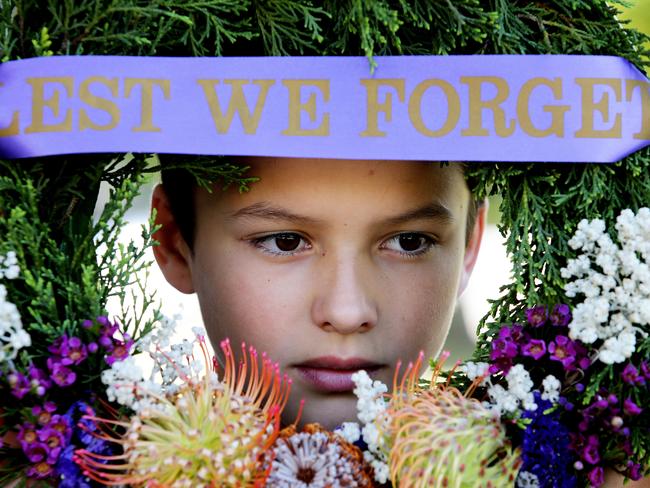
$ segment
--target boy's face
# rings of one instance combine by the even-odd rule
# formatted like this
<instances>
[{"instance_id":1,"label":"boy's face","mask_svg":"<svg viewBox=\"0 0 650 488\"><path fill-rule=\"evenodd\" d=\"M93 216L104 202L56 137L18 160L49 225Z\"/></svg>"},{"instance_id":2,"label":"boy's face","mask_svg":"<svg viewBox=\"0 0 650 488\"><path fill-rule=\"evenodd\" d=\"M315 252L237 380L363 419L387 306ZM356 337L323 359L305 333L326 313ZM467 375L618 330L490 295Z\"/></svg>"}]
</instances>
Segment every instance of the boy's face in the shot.
<instances>
[{"instance_id":1,"label":"boy's face","mask_svg":"<svg viewBox=\"0 0 650 488\"><path fill-rule=\"evenodd\" d=\"M365 369L374 377L392 385L395 362L414 360L421 349L428 355L437 355L447 335L457 297L474 263L484 219L483 209L478 211L476 231L466 244L466 221L470 197L460 166L408 162L255 158L245 162L252 166L250 173L261 178L245 195L233 190L197 191L195 244L192 255L177 230L161 188L157 188L153 201L164 229L156 236L162 243L154 252L168 280L181 291L197 293L206 327L214 345L227 336L235 346L243 341L267 353L293 380L291 401L285 411L284 422L294 421L301 398L305 400L302 422L319 422L329 428L356 418L356 402L350 377L357 369Z\"/></svg>"}]
</instances>

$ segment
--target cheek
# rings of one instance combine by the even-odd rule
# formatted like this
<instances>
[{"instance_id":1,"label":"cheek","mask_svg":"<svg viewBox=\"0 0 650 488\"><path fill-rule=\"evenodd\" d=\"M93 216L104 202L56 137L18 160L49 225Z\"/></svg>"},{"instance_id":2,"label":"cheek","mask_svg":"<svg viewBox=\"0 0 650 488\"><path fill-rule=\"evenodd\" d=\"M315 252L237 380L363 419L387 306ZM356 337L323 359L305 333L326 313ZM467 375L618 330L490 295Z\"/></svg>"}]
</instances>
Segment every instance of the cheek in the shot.
<instances>
[{"instance_id":1,"label":"cheek","mask_svg":"<svg viewBox=\"0 0 650 488\"><path fill-rule=\"evenodd\" d=\"M300 277L286 273L279 267L260 266L258 262L241 253L221 253L222 258L216 257L196 263L195 282L198 282L197 291L205 324L214 344L227 336L235 344L243 342L253 345L259 350L268 352L272 359L279 357L278 352L288 343L286 339L295 325L304 322L303 318L305 307Z\"/></svg>"},{"instance_id":2,"label":"cheek","mask_svg":"<svg viewBox=\"0 0 650 488\"><path fill-rule=\"evenodd\" d=\"M404 269L399 272L385 273L385 284L382 295L384 324L389 329L386 343L393 345L400 360L414 359L422 349L428 357L437 354L445 341L453 315L457 290L459 285L462 257L461 253L453 253L442 259L435 259L426 266L414 266L410 269Z\"/></svg>"}]
</instances>

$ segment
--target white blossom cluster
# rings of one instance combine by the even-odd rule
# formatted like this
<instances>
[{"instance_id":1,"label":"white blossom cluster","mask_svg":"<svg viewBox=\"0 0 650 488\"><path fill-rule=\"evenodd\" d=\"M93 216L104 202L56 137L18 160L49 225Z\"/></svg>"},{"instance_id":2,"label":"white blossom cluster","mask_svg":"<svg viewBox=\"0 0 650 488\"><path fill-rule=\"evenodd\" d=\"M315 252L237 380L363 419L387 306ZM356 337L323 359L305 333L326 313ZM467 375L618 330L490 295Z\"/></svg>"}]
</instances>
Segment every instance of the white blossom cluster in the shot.
<instances>
[{"instance_id":1,"label":"white blossom cluster","mask_svg":"<svg viewBox=\"0 0 650 488\"><path fill-rule=\"evenodd\" d=\"M101 380L107 386L106 391L108 400L130 408L135 412L139 414L147 410L157 408L158 403L154 397L161 393L161 387L153 381L145 379L145 375L133 356L129 356L121 361L115 361L109 369L104 370L101 374Z\"/></svg>"},{"instance_id":2,"label":"white blossom cluster","mask_svg":"<svg viewBox=\"0 0 650 488\"><path fill-rule=\"evenodd\" d=\"M361 433L364 441L368 446L368 450L364 452L364 459L373 467L375 480L381 483L386 483L389 477L388 458L386 451L385 440L381 433L386 431L388 419L384 395L388 390L387 386L378 380L372 381L366 371L362 370L351 375L356 387L353 391L357 398L357 415L362 424Z\"/></svg>"},{"instance_id":3,"label":"white blossom cluster","mask_svg":"<svg viewBox=\"0 0 650 488\"><path fill-rule=\"evenodd\" d=\"M489 381L489 364L484 362L477 362L467 361L459 366L457 370L465 374L469 381L473 381L480 377L484 377L483 381L480 383L480 387L486 385Z\"/></svg>"},{"instance_id":4,"label":"white blossom cluster","mask_svg":"<svg viewBox=\"0 0 650 488\"><path fill-rule=\"evenodd\" d=\"M143 371L134 355L123 360L114 362L110 369L103 371L101 377L102 381L107 387L106 391L108 399L130 408L139 414L148 409L159 408L159 403L156 398L163 394L174 394L180 385L175 381L181 377L196 378L203 370L203 362L192 359L194 343L185 339L182 343L170 345L170 338L174 332L180 319L180 315L176 315L171 318L164 316L157 327L138 341L136 346L139 351L150 354L156 365L147 376ZM194 331L197 336L204 336L205 332L202 328ZM156 380L157 373L162 377L162 383Z\"/></svg>"},{"instance_id":5,"label":"white blossom cluster","mask_svg":"<svg viewBox=\"0 0 650 488\"><path fill-rule=\"evenodd\" d=\"M522 364L515 364L509 371L506 376L506 380L508 385L507 389L499 384L491 385L488 389L488 394L491 401L487 406L501 415L505 413L514 413L518 411L521 405L525 410L533 411L537 409L533 392L533 383L528 372Z\"/></svg>"},{"instance_id":6,"label":"white blossom cluster","mask_svg":"<svg viewBox=\"0 0 650 488\"><path fill-rule=\"evenodd\" d=\"M501 415L505 413L514 413L518 411L520 406L527 410L533 411L537 409L533 394L539 390L533 388L534 384L528 372L522 364L517 364L512 367L506 376L508 387L507 389L498 384L492 385L491 377L488 373L489 363L467 361L458 367L458 371L463 372L469 380L473 381L480 377L484 377L479 386L488 386L488 394L491 401L484 405ZM559 380L552 375L547 375L542 382L540 394L542 399L557 403L559 399L561 384Z\"/></svg>"},{"instance_id":7,"label":"white blossom cluster","mask_svg":"<svg viewBox=\"0 0 650 488\"><path fill-rule=\"evenodd\" d=\"M561 270L564 279L576 278L566 284L565 290L568 297L584 296L584 301L573 308L573 318L569 326L571 339L580 340L587 345L602 341L598 351L598 359L607 364L622 363L635 351L637 335L645 337L650 329L650 208L641 208L636 215L630 209L622 210L615 225L619 247L607 233L604 220L581 221L575 234L569 242L569 247L582 252L577 258L569 260L566 267Z\"/></svg>"},{"instance_id":8,"label":"white blossom cluster","mask_svg":"<svg viewBox=\"0 0 650 488\"><path fill-rule=\"evenodd\" d=\"M516 488L540 488L541 485L537 476L530 472L524 471L520 471L517 478L516 483Z\"/></svg>"},{"instance_id":9,"label":"white blossom cluster","mask_svg":"<svg viewBox=\"0 0 650 488\"><path fill-rule=\"evenodd\" d=\"M7 361L12 361L16 358L17 354L20 349L31 345L31 336L24 330L19 312L15 304L7 300L7 290L5 286L0 283L0 364ZM6 256L0 255L0 278L15 279L18 275L20 270L17 264L15 253L10 251Z\"/></svg>"},{"instance_id":10,"label":"white blossom cluster","mask_svg":"<svg viewBox=\"0 0 650 488\"><path fill-rule=\"evenodd\" d=\"M14 251L10 251L4 256L0 254L0 279L6 278L7 279L14 279L18 277L20 269L18 265L16 253Z\"/></svg>"}]
</instances>

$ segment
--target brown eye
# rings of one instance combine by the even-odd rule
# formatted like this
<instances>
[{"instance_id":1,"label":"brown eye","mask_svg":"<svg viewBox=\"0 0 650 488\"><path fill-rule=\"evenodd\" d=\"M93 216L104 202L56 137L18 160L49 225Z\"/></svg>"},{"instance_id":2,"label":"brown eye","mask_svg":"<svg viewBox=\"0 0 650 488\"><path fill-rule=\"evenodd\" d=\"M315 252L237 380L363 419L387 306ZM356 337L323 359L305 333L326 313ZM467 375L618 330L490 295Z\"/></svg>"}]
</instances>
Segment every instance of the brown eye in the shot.
<instances>
[{"instance_id":1,"label":"brown eye","mask_svg":"<svg viewBox=\"0 0 650 488\"><path fill-rule=\"evenodd\" d=\"M396 235L388 239L382 243L381 248L395 252L405 257L414 257L425 254L435 246L436 242L433 238L426 234L414 232L405 232Z\"/></svg>"},{"instance_id":2,"label":"brown eye","mask_svg":"<svg viewBox=\"0 0 650 488\"><path fill-rule=\"evenodd\" d=\"M291 256L302 252L311 249L311 245L307 239L298 233L286 232L282 232L261 237L251 240L252 245L268 254L279 256Z\"/></svg>"},{"instance_id":3,"label":"brown eye","mask_svg":"<svg viewBox=\"0 0 650 488\"><path fill-rule=\"evenodd\" d=\"M277 247L281 251L286 252L295 251L299 246L301 241L301 237L296 234L280 234L274 237L275 243Z\"/></svg>"},{"instance_id":4,"label":"brown eye","mask_svg":"<svg viewBox=\"0 0 650 488\"><path fill-rule=\"evenodd\" d=\"M403 234L399 236L399 244L402 250L409 252L417 251L423 245L425 240L423 236L416 234Z\"/></svg>"}]
</instances>

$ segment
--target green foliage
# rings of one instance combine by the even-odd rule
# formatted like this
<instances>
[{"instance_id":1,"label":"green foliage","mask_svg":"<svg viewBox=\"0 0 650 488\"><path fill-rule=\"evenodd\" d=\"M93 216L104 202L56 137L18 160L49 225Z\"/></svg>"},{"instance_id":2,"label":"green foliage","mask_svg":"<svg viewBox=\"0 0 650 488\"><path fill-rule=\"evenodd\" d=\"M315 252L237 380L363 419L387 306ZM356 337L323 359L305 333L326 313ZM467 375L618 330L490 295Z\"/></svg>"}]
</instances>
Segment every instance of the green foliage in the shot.
<instances>
[{"instance_id":1,"label":"green foliage","mask_svg":"<svg viewBox=\"0 0 650 488\"><path fill-rule=\"evenodd\" d=\"M21 271L18 279L5 282L10 299L20 310L23 324L32 336L31 353L47 355L46 347L62 334L79 335L82 321L105 313L107 300L113 295L123 300L129 286L139 281L141 272L149 265L143 253L152 243L151 235L155 228L143 229L144 244L139 247L132 243L125 247L117 245L117 240L124 223L124 215L139 192L143 178L140 174L123 180L121 185L111 190L111 197L95 224L92 220L92 212L85 214L83 219L73 217L74 211L72 202L63 215L63 220L51 218L51 214L43 212L46 196L52 181L45 177L40 165L24 162L20 165L3 163L0 179L0 233L0 254L5 255L10 251L15 251ZM73 165L64 168L75 173L76 178L68 175L68 182L84 180L88 173L102 173L90 164L85 168ZM149 320L130 327L133 336L152 326ZM146 308L153 304L153 297L150 291L145 294ZM84 198L75 196L70 202ZM101 253L102 248L113 250Z\"/></svg>"}]
</instances>

